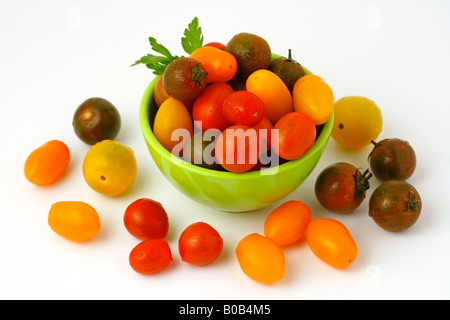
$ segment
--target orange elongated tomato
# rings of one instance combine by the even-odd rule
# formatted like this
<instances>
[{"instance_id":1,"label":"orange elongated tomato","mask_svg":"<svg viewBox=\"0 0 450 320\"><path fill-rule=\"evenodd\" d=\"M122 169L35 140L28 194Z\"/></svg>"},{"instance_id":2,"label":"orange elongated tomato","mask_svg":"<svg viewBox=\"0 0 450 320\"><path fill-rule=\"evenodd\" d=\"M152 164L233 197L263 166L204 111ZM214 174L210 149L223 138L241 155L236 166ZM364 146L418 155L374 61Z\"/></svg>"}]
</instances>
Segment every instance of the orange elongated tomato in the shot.
<instances>
[{"instance_id":1,"label":"orange elongated tomato","mask_svg":"<svg viewBox=\"0 0 450 320\"><path fill-rule=\"evenodd\" d=\"M199 61L208 74L206 78L208 83L226 82L231 80L235 75L238 67L236 58L232 54L228 52L212 46L204 46L197 49L191 54L191 58Z\"/></svg>"},{"instance_id":2,"label":"orange elongated tomato","mask_svg":"<svg viewBox=\"0 0 450 320\"><path fill-rule=\"evenodd\" d=\"M70 150L64 142L57 140L51 140L36 149L27 157L24 168L25 177L32 183L41 186L46 186L53 183L62 175L69 165L70 159Z\"/></svg>"},{"instance_id":3,"label":"orange elongated tomato","mask_svg":"<svg viewBox=\"0 0 450 320\"><path fill-rule=\"evenodd\" d=\"M238 244L235 251L238 261L243 272L250 278L256 281L267 284L277 282L283 279L285 274L285 257L283 251L274 242L263 236L256 233L252 233L243 238Z\"/></svg>"},{"instance_id":4,"label":"orange elongated tomato","mask_svg":"<svg viewBox=\"0 0 450 320\"><path fill-rule=\"evenodd\" d=\"M100 218L96 210L87 203L79 201L60 201L62 202L57 202L52 205L49 211L48 218L48 223L52 230L61 236L70 240L78 242L83 242L92 238L97 235L101 228L101 223Z\"/></svg>"},{"instance_id":5,"label":"orange elongated tomato","mask_svg":"<svg viewBox=\"0 0 450 320\"><path fill-rule=\"evenodd\" d=\"M269 70L261 69L254 72L247 78L246 85L246 90L255 94L263 101L265 108L265 116L274 124L284 115L295 110L294 108L292 96L289 90L279 76Z\"/></svg>"},{"instance_id":6,"label":"orange elongated tomato","mask_svg":"<svg viewBox=\"0 0 450 320\"><path fill-rule=\"evenodd\" d=\"M352 236L346 226L337 220L325 218L320 218L314 219L309 223L307 230L307 243L314 254L320 259L331 266L340 269L344 269L354 262L357 256L358 251L357 246Z\"/></svg>"},{"instance_id":7,"label":"orange elongated tomato","mask_svg":"<svg viewBox=\"0 0 450 320\"><path fill-rule=\"evenodd\" d=\"M285 202L272 211L265 220L264 229L265 236L273 241L280 246L285 246L293 244L299 241L304 234L310 221L311 221L312 213L309 207L304 202L296 200L292 200Z\"/></svg>"}]
</instances>

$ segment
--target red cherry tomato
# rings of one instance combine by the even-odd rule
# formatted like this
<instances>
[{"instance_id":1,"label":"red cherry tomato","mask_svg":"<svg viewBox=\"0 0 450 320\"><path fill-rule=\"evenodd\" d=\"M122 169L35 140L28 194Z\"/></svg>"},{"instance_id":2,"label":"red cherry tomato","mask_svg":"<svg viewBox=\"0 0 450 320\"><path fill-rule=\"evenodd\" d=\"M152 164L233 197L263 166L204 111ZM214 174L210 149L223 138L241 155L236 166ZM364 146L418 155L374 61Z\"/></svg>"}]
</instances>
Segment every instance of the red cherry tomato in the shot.
<instances>
[{"instance_id":1,"label":"red cherry tomato","mask_svg":"<svg viewBox=\"0 0 450 320\"><path fill-rule=\"evenodd\" d=\"M216 159L221 166L227 170L235 173L250 171L258 162L259 157L258 144L258 136L255 129L249 127L244 125L233 125L222 131L222 132L217 139L215 150Z\"/></svg>"},{"instance_id":2,"label":"red cherry tomato","mask_svg":"<svg viewBox=\"0 0 450 320\"><path fill-rule=\"evenodd\" d=\"M217 48L221 50L226 51L226 45L220 42L210 42L206 44L203 46L208 46Z\"/></svg>"},{"instance_id":3,"label":"red cherry tomato","mask_svg":"<svg viewBox=\"0 0 450 320\"><path fill-rule=\"evenodd\" d=\"M237 62L235 57L230 53L226 51L210 46L204 46L194 51L190 57L200 62L202 66L208 74L206 79L208 83L226 82L231 80L235 76L237 69Z\"/></svg>"},{"instance_id":4,"label":"red cherry tomato","mask_svg":"<svg viewBox=\"0 0 450 320\"><path fill-rule=\"evenodd\" d=\"M278 120L273 129L278 129L278 133L279 137L271 142L274 149L280 157L286 160L292 160L297 159L304 155L314 144L316 136L316 126L310 117L303 113L299 112L289 112Z\"/></svg>"},{"instance_id":5,"label":"red cherry tomato","mask_svg":"<svg viewBox=\"0 0 450 320\"><path fill-rule=\"evenodd\" d=\"M197 127L203 131L210 129L217 129L221 131L231 125L224 116L222 110L222 104L225 98L234 91L232 87L226 83L216 83L210 85L203 90L199 97L195 100L192 112L193 121L196 122Z\"/></svg>"},{"instance_id":6,"label":"red cherry tomato","mask_svg":"<svg viewBox=\"0 0 450 320\"><path fill-rule=\"evenodd\" d=\"M169 244L165 240L161 239L149 239L140 243L131 250L129 257L129 262L134 271L143 274L153 274L161 271L168 267L173 261L173 259L170 248Z\"/></svg>"},{"instance_id":7,"label":"red cherry tomato","mask_svg":"<svg viewBox=\"0 0 450 320\"><path fill-rule=\"evenodd\" d=\"M139 239L163 238L168 234L169 224L168 216L162 205L158 202L151 199L143 198L131 203L127 208L124 215L124 224L129 233Z\"/></svg>"},{"instance_id":8,"label":"red cherry tomato","mask_svg":"<svg viewBox=\"0 0 450 320\"><path fill-rule=\"evenodd\" d=\"M248 91L236 91L226 97L223 102L223 113L226 119L231 123L237 125L244 125L251 126L255 125L261 121L264 115L264 104L262 100L256 95Z\"/></svg>"},{"instance_id":9,"label":"red cherry tomato","mask_svg":"<svg viewBox=\"0 0 450 320\"><path fill-rule=\"evenodd\" d=\"M178 244L179 248L179 251L182 261L196 265L205 265L211 263L217 259L221 253L223 248L223 241L219 233L210 225L204 222L199 222L192 224L185 229L180 236Z\"/></svg>"}]
</instances>

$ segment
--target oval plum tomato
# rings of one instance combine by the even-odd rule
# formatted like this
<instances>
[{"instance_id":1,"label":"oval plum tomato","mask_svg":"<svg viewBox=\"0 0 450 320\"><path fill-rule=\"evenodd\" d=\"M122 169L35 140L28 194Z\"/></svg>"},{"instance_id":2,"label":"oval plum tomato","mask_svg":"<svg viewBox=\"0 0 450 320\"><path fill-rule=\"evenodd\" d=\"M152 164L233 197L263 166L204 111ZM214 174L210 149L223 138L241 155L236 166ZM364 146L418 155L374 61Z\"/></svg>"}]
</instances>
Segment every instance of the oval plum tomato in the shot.
<instances>
[{"instance_id":1,"label":"oval plum tomato","mask_svg":"<svg viewBox=\"0 0 450 320\"><path fill-rule=\"evenodd\" d=\"M225 98L235 90L227 83L214 83L205 88L195 101L192 112L192 118L197 127L203 131L210 129L217 129L222 131L231 125L227 120L223 114L223 110L222 105Z\"/></svg>"},{"instance_id":2,"label":"oval plum tomato","mask_svg":"<svg viewBox=\"0 0 450 320\"><path fill-rule=\"evenodd\" d=\"M190 141L190 138L193 134L193 124L191 116L189 112L181 101L178 100L171 97L165 101L158 109L154 120L153 131L157 139L168 151L172 152L177 145L181 151ZM177 135L178 132L181 135Z\"/></svg>"},{"instance_id":3,"label":"oval plum tomato","mask_svg":"<svg viewBox=\"0 0 450 320\"><path fill-rule=\"evenodd\" d=\"M308 225L306 233L307 235L307 243L314 254L320 259L334 268L343 269L347 267L356 260L358 252L357 246L351 234L344 224L334 219L320 218L318 219L313 219Z\"/></svg>"},{"instance_id":4,"label":"oval plum tomato","mask_svg":"<svg viewBox=\"0 0 450 320\"><path fill-rule=\"evenodd\" d=\"M166 68L163 75L163 85L166 92L172 97L181 101L187 101L195 99L204 89L207 84L207 73L199 61L188 57L181 57L172 61Z\"/></svg>"},{"instance_id":5,"label":"oval plum tomato","mask_svg":"<svg viewBox=\"0 0 450 320\"><path fill-rule=\"evenodd\" d=\"M324 169L318 176L315 183L315 195L322 206L331 211L339 213L349 213L358 208L366 196L366 190L370 189L369 179L373 176L367 169L363 174L354 166L350 164L339 162L331 165Z\"/></svg>"},{"instance_id":6,"label":"oval plum tomato","mask_svg":"<svg viewBox=\"0 0 450 320\"><path fill-rule=\"evenodd\" d=\"M25 162L24 171L25 176L28 181L39 186L47 186L53 183L60 178L67 168L70 162L70 150L64 142L57 140L51 140L42 145L30 153Z\"/></svg>"},{"instance_id":7,"label":"oval plum tomato","mask_svg":"<svg viewBox=\"0 0 450 320\"><path fill-rule=\"evenodd\" d=\"M265 69L261 69L254 72L247 78L246 85L246 90L255 94L263 101L265 108L265 114L274 125L281 117L287 113L294 111L293 101L292 96L289 90L282 80L274 73Z\"/></svg>"},{"instance_id":8,"label":"oval plum tomato","mask_svg":"<svg viewBox=\"0 0 450 320\"><path fill-rule=\"evenodd\" d=\"M167 268L173 261L173 259L169 244L163 239L147 239L135 246L132 250L129 255L129 262L132 269L138 273L145 274L153 274L161 271Z\"/></svg>"},{"instance_id":9,"label":"oval plum tomato","mask_svg":"<svg viewBox=\"0 0 450 320\"><path fill-rule=\"evenodd\" d=\"M418 219L421 211L422 205L421 197L415 188L407 182L402 180L390 180L384 182L373 191L369 203L369 216L382 228L387 231L396 232L404 231L414 225Z\"/></svg>"},{"instance_id":10,"label":"oval plum tomato","mask_svg":"<svg viewBox=\"0 0 450 320\"><path fill-rule=\"evenodd\" d=\"M223 114L226 119L232 124L237 125L244 125L251 126L255 125L261 121L264 115L264 104L262 100L256 95L250 92L246 91L235 91L226 97L223 102Z\"/></svg>"},{"instance_id":11,"label":"oval plum tomato","mask_svg":"<svg viewBox=\"0 0 450 320\"><path fill-rule=\"evenodd\" d=\"M243 272L250 278L258 282L269 284L277 282L283 279L285 275L285 265L286 265L284 253L279 246L269 239L257 233L252 233L241 239L236 247L235 252L240 266Z\"/></svg>"},{"instance_id":12,"label":"oval plum tomato","mask_svg":"<svg viewBox=\"0 0 450 320\"><path fill-rule=\"evenodd\" d=\"M203 46L208 46L217 48L221 50L226 51L226 45L220 42L210 42L206 44Z\"/></svg>"},{"instance_id":13,"label":"oval plum tomato","mask_svg":"<svg viewBox=\"0 0 450 320\"><path fill-rule=\"evenodd\" d=\"M204 222L197 222L188 226L181 234L178 243L179 251L182 261L196 265L204 265L209 264L216 260L221 254L223 247L223 242L222 238L215 228Z\"/></svg>"},{"instance_id":14,"label":"oval plum tomato","mask_svg":"<svg viewBox=\"0 0 450 320\"><path fill-rule=\"evenodd\" d=\"M242 125L232 125L223 131L219 136L216 143L215 151L215 155L218 162L222 167L229 171L237 173L245 172L251 170L258 162L259 157L258 144L258 137L255 129Z\"/></svg>"},{"instance_id":15,"label":"oval plum tomato","mask_svg":"<svg viewBox=\"0 0 450 320\"><path fill-rule=\"evenodd\" d=\"M207 76L206 78L208 83L226 82L230 80L235 76L237 69L237 62L235 57L230 53L226 51L210 46L203 46L194 51L190 57L200 62L203 67L207 72Z\"/></svg>"},{"instance_id":16,"label":"oval plum tomato","mask_svg":"<svg viewBox=\"0 0 450 320\"><path fill-rule=\"evenodd\" d=\"M303 113L299 112L290 112L279 119L274 126L274 130L278 130L278 139L271 140L272 146L274 151L282 158L286 160L292 160L297 159L304 155L314 144L316 137L316 127L310 117Z\"/></svg>"},{"instance_id":17,"label":"oval plum tomato","mask_svg":"<svg viewBox=\"0 0 450 320\"><path fill-rule=\"evenodd\" d=\"M125 227L130 234L139 239L162 238L166 237L169 227L169 220L166 211L160 203L151 199L145 198L141 198L131 203L126 209L124 215L124 223Z\"/></svg>"},{"instance_id":18,"label":"oval plum tomato","mask_svg":"<svg viewBox=\"0 0 450 320\"><path fill-rule=\"evenodd\" d=\"M374 147L369 156L370 166L372 172L379 180L384 181L395 179L406 180L413 174L416 166L416 156L414 150L408 142L400 139L393 138L391 139L385 139L379 142L374 142L373 140Z\"/></svg>"},{"instance_id":19,"label":"oval plum tomato","mask_svg":"<svg viewBox=\"0 0 450 320\"><path fill-rule=\"evenodd\" d=\"M296 81L293 90L293 102L295 111L303 112L304 113L311 117L316 125L321 125L328 121L332 115L334 104L334 95L332 90L328 84L320 77L316 75L310 74L302 77Z\"/></svg>"},{"instance_id":20,"label":"oval plum tomato","mask_svg":"<svg viewBox=\"0 0 450 320\"><path fill-rule=\"evenodd\" d=\"M301 201L293 200L285 202L273 210L266 218L264 226L264 232L265 236L276 243L277 245L282 246L292 245L300 240L305 232L308 225L311 220L312 213L309 207Z\"/></svg>"},{"instance_id":21,"label":"oval plum tomato","mask_svg":"<svg viewBox=\"0 0 450 320\"><path fill-rule=\"evenodd\" d=\"M79 201L61 201L53 204L49 210L48 219L48 223L51 229L61 236L72 241L81 242L87 241L99 233L101 226L100 218L96 210L87 203Z\"/></svg>"}]
</instances>

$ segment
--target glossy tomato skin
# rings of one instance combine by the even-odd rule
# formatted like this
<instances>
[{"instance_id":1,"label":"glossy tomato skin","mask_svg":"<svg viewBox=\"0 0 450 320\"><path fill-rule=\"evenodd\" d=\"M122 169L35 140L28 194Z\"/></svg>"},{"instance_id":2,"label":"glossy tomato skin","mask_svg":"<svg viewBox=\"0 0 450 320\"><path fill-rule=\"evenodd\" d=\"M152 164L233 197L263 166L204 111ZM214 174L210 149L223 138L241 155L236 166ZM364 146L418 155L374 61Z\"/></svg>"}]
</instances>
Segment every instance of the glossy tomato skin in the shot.
<instances>
[{"instance_id":1,"label":"glossy tomato skin","mask_svg":"<svg viewBox=\"0 0 450 320\"><path fill-rule=\"evenodd\" d=\"M367 171L363 174L354 166L350 164L341 162L330 165L321 172L317 178L315 184L315 195L322 206L331 211L339 213L349 213L356 209L362 203L366 196L366 191L370 186L368 181L371 177L371 173Z\"/></svg>"},{"instance_id":2,"label":"glossy tomato skin","mask_svg":"<svg viewBox=\"0 0 450 320\"><path fill-rule=\"evenodd\" d=\"M172 97L181 101L187 101L195 99L205 88L207 84L207 73L199 61L196 60L189 57L180 57L171 62L166 68L163 75L163 86L165 91Z\"/></svg>"},{"instance_id":3,"label":"glossy tomato skin","mask_svg":"<svg viewBox=\"0 0 450 320\"><path fill-rule=\"evenodd\" d=\"M130 234L139 239L163 238L167 235L169 228L169 221L167 213L161 204L154 200L146 198L141 198L131 203L126 209L124 215L124 223L125 227Z\"/></svg>"},{"instance_id":4,"label":"glossy tomato skin","mask_svg":"<svg viewBox=\"0 0 450 320\"><path fill-rule=\"evenodd\" d=\"M173 259L169 244L163 239L148 239L140 243L133 248L129 255L129 262L134 271L138 273L149 275L159 272L167 268L173 261Z\"/></svg>"},{"instance_id":5,"label":"glossy tomato skin","mask_svg":"<svg viewBox=\"0 0 450 320\"><path fill-rule=\"evenodd\" d=\"M181 234L178 243L179 251L182 261L196 265L206 265L211 263L219 257L223 248L223 240L219 233L210 225L204 222L197 222L188 226Z\"/></svg>"},{"instance_id":6,"label":"glossy tomato skin","mask_svg":"<svg viewBox=\"0 0 450 320\"><path fill-rule=\"evenodd\" d=\"M412 175L415 170L416 164L416 156L414 150L408 142L400 139L393 138L391 139L385 139L379 142L373 142L374 147L369 156L370 166L373 173L379 180L384 181L395 179L406 180Z\"/></svg>"},{"instance_id":7,"label":"glossy tomato skin","mask_svg":"<svg viewBox=\"0 0 450 320\"><path fill-rule=\"evenodd\" d=\"M384 182L373 191L369 203L369 216L382 228L387 231L396 232L404 231L414 225L418 219L420 215L422 207L422 200L417 190L412 185L405 181L401 180L389 180Z\"/></svg>"},{"instance_id":8,"label":"glossy tomato skin","mask_svg":"<svg viewBox=\"0 0 450 320\"><path fill-rule=\"evenodd\" d=\"M206 44L203 46L208 46L217 48L221 50L226 51L226 45L220 42L210 42Z\"/></svg>"},{"instance_id":9,"label":"glossy tomato skin","mask_svg":"<svg viewBox=\"0 0 450 320\"><path fill-rule=\"evenodd\" d=\"M204 46L194 51L190 57L200 62L202 66L207 72L207 76L206 78L208 83L226 82L231 80L235 76L237 69L237 63L236 59L232 54L228 52L212 46Z\"/></svg>"},{"instance_id":10,"label":"glossy tomato skin","mask_svg":"<svg viewBox=\"0 0 450 320\"><path fill-rule=\"evenodd\" d=\"M216 83L208 86L196 99L192 110L192 118L197 127L203 131L211 129L216 129L222 131L232 124L224 117L222 105L225 98L229 95L234 92L233 88L227 83Z\"/></svg>"},{"instance_id":11,"label":"glossy tomato skin","mask_svg":"<svg viewBox=\"0 0 450 320\"><path fill-rule=\"evenodd\" d=\"M262 119L264 115L264 104L262 100L256 95L250 92L246 91L235 91L226 97L223 102L223 114L226 119L232 124L237 125L242 125L253 126L259 123Z\"/></svg>"},{"instance_id":12,"label":"glossy tomato skin","mask_svg":"<svg viewBox=\"0 0 450 320\"><path fill-rule=\"evenodd\" d=\"M299 112L290 112L279 119L273 128L278 131L278 138L271 142L274 150L282 158L286 160L295 160L306 154L313 145L316 138L316 126L310 117L303 113Z\"/></svg>"}]
</instances>

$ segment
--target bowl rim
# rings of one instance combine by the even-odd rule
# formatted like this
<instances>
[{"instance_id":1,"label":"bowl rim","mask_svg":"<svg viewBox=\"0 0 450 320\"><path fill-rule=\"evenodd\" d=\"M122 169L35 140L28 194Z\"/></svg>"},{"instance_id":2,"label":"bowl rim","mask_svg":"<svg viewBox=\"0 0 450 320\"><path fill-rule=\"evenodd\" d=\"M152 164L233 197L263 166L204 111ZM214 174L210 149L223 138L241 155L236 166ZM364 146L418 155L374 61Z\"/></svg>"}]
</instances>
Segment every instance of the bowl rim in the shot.
<instances>
[{"instance_id":1,"label":"bowl rim","mask_svg":"<svg viewBox=\"0 0 450 320\"><path fill-rule=\"evenodd\" d=\"M185 170L187 170L195 174L214 178L239 180L254 179L263 175L271 175L276 174L281 171L288 171L296 167L303 162L307 162L309 158L313 157L316 152L320 152L322 145L326 144L331 134L334 120L334 110L329 120L324 125L319 135L313 145L306 154L299 158L294 160L290 160L277 166L251 171L240 173L236 173L205 168L188 162L175 156L161 145L155 136L151 127L149 119L149 109L156 82L161 76L156 76L148 85L141 99L139 113L139 118L142 132L147 143L151 145L161 157L177 166L181 166ZM311 74L308 69L306 74ZM174 159L177 159L175 163Z\"/></svg>"}]
</instances>

